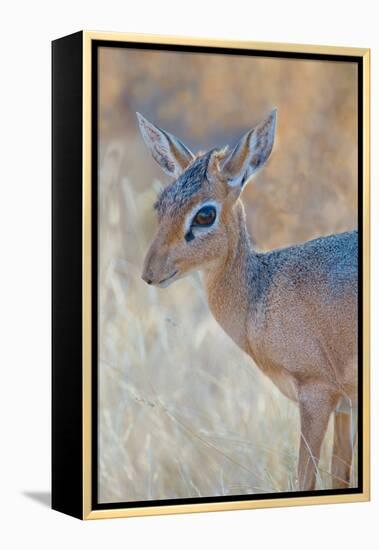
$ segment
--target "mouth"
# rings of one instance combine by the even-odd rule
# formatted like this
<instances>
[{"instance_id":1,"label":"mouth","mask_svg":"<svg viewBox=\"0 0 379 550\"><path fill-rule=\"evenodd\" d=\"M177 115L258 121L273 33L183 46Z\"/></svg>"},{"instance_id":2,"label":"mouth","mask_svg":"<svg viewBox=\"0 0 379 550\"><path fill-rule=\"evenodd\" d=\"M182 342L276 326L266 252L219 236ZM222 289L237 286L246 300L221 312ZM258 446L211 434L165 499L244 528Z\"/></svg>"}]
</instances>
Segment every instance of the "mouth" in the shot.
<instances>
[{"instance_id":1,"label":"mouth","mask_svg":"<svg viewBox=\"0 0 379 550\"><path fill-rule=\"evenodd\" d=\"M170 283L173 282L174 277L178 274L178 270L177 270L172 273L172 274L165 278L160 281L158 281L160 282L156 285L162 288L168 287Z\"/></svg>"}]
</instances>

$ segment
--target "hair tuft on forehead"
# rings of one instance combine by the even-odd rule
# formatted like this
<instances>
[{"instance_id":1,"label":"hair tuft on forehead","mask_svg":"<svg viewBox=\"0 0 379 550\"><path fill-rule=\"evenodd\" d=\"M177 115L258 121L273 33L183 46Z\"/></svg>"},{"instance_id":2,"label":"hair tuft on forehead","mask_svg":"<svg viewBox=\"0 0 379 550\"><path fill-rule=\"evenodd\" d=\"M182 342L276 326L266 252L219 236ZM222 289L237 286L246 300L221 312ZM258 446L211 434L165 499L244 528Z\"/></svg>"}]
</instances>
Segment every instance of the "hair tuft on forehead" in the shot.
<instances>
[{"instance_id":1,"label":"hair tuft on forehead","mask_svg":"<svg viewBox=\"0 0 379 550\"><path fill-rule=\"evenodd\" d=\"M195 158L187 168L179 177L175 182L163 189L154 205L160 216L171 210L175 210L182 207L189 200L205 185L210 185L207 176L207 170L210 158L212 154L216 150L212 150L204 154Z\"/></svg>"}]
</instances>

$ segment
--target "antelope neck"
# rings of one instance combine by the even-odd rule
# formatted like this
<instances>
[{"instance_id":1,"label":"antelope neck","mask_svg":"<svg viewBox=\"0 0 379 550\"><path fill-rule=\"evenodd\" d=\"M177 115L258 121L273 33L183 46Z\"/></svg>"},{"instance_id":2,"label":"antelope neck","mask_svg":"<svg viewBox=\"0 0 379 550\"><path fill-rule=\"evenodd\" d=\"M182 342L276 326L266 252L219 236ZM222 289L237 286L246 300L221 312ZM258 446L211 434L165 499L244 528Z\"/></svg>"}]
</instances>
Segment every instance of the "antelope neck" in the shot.
<instances>
[{"instance_id":1,"label":"antelope neck","mask_svg":"<svg viewBox=\"0 0 379 550\"><path fill-rule=\"evenodd\" d=\"M204 271L204 285L210 309L215 318L229 336L243 349L247 352L248 346L245 321L249 302L248 280L247 273L255 263L255 255L246 226L243 206L240 202L235 205L234 217L230 222L228 238L228 249L224 257Z\"/></svg>"}]
</instances>

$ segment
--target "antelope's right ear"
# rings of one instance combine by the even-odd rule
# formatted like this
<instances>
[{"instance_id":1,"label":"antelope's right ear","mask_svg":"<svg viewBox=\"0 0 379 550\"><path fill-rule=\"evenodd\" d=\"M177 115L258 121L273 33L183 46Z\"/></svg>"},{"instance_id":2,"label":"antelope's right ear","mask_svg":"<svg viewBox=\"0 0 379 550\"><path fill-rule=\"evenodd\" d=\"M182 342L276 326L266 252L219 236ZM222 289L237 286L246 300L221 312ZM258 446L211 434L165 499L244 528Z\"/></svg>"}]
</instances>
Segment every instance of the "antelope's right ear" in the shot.
<instances>
[{"instance_id":1,"label":"antelope's right ear","mask_svg":"<svg viewBox=\"0 0 379 550\"><path fill-rule=\"evenodd\" d=\"M157 127L151 123L139 113L137 112L137 116L141 133L144 140L153 157L168 175L177 178L185 170L188 165L194 158L193 154L179 139L165 131Z\"/></svg>"}]
</instances>

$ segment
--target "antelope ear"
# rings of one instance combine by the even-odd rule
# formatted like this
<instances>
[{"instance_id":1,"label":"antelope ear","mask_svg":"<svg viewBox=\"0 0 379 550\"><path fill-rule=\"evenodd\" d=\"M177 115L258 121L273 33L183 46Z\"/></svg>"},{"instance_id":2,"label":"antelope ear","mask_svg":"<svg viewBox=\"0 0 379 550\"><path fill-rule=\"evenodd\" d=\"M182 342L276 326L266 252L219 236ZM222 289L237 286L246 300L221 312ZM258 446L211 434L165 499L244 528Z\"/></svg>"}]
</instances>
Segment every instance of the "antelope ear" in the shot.
<instances>
[{"instance_id":1,"label":"antelope ear","mask_svg":"<svg viewBox=\"0 0 379 550\"><path fill-rule=\"evenodd\" d=\"M165 131L157 127L151 123L139 113L137 112L137 116L141 133L144 140L153 157L168 175L177 178L194 158L193 154L179 139Z\"/></svg>"},{"instance_id":2,"label":"antelope ear","mask_svg":"<svg viewBox=\"0 0 379 550\"><path fill-rule=\"evenodd\" d=\"M231 187L242 187L248 180L253 175L265 164L269 157L273 147L275 134L277 109L274 109L267 118L243 136L232 151L224 160L221 165L221 170L226 177Z\"/></svg>"}]
</instances>

